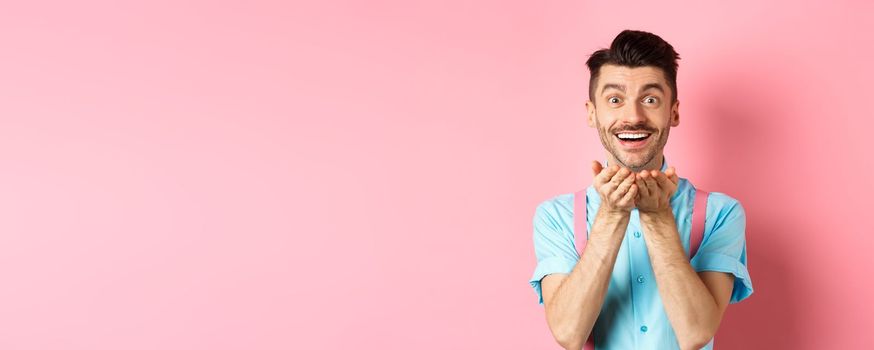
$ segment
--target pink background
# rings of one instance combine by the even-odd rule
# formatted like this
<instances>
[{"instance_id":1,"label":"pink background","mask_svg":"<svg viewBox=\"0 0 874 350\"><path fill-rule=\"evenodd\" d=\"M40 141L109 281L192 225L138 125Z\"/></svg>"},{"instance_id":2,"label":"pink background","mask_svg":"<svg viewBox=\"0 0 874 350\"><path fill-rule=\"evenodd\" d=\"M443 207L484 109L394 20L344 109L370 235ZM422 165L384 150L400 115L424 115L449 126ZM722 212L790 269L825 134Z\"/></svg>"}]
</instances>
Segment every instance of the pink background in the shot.
<instances>
[{"instance_id":1,"label":"pink background","mask_svg":"<svg viewBox=\"0 0 874 350\"><path fill-rule=\"evenodd\" d=\"M0 349L557 349L528 280L535 265L530 224L537 202L590 184L589 160L606 158L594 131L585 126L586 57L626 28L654 31L674 45L680 54L681 125L672 131L665 156L680 174L705 189L727 193L742 201L748 215L748 251L755 292L750 299L729 308L715 343L721 349L845 349L874 347L874 295L871 218L874 76L872 4L864 1L603 2L555 1L395 1L341 2L161 1L121 4L117 1L31 2L5 3L0 11L0 279Z\"/></svg>"}]
</instances>

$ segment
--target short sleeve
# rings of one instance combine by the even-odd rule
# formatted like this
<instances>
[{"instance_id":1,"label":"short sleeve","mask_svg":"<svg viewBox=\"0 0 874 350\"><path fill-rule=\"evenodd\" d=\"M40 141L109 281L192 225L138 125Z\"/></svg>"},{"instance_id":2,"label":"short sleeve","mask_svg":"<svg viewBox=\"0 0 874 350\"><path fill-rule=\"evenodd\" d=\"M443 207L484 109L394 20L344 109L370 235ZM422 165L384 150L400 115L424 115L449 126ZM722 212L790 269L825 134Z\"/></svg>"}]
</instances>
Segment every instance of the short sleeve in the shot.
<instances>
[{"instance_id":1,"label":"short sleeve","mask_svg":"<svg viewBox=\"0 0 874 350\"><path fill-rule=\"evenodd\" d=\"M708 271L714 271L730 273L734 275L735 279L730 301L731 304L739 302L750 296L754 292L747 266L747 258L745 234L746 218L744 209L738 201L722 193L713 192L708 199L705 227L705 236L698 251L690 262L695 272Z\"/></svg>"},{"instance_id":2,"label":"short sleeve","mask_svg":"<svg viewBox=\"0 0 874 350\"><path fill-rule=\"evenodd\" d=\"M529 282L537 295L539 304L543 304L541 284L541 279L547 275L554 273L570 273L579 259L574 247L572 234L565 232L557 219L557 206L549 200L542 203L536 208L533 220L533 242L537 263L533 274Z\"/></svg>"}]
</instances>

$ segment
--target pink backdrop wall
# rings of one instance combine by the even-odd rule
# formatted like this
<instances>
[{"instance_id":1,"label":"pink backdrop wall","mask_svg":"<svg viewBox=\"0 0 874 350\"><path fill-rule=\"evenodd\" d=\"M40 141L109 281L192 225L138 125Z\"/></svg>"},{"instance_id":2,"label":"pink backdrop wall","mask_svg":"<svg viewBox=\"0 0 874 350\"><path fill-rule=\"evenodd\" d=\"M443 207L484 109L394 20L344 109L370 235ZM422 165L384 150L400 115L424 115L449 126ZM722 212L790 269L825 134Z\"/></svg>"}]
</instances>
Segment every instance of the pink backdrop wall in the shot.
<instances>
[{"instance_id":1,"label":"pink backdrop wall","mask_svg":"<svg viewBox=\"0 0 874 350\"><path fill-rule=\"evenodd\" d=\"M113 1L3 3L0 19L0 347L8 349L556 349L528 279L535 265L530 219L539 200L589 185L588 161L605 157L594 131L585 126L586 56L626 28L654 31L680 51L681 125L673 131L665 154L681 175L708 189L740 198L748 214L748 251L755 293L748 301L729 307L715 344L722 349L844 349L874 347L871 215L872 184L873 6L864 1L603 2L459 1L257 2L159 1L123 4Z\"/></svg>"}]
</instances>

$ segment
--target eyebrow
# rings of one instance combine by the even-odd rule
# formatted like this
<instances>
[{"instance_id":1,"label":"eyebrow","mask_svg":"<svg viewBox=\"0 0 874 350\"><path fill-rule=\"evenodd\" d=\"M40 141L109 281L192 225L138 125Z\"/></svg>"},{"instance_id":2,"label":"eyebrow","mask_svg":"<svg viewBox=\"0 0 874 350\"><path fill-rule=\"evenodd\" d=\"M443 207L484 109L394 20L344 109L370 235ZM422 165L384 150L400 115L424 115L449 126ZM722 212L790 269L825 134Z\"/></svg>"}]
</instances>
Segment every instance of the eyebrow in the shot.
<instances>
[{"instance_id":1,"label":"eyebrow","mask_svg":"<svg viewBox=\"0 0 874 350\"><path fill-rule=\"evenodd\" d=\"M624 93L627 91L625 85L612 83L608 83L603 86L601 91L602 95L607 89L613 88L621 91ZM640 90L642 92L649 89L654 89L658 90L664 94L665 93L664 89L661 84L657 83L648 83L643 86Z\"/></svg>"}]
</instances>

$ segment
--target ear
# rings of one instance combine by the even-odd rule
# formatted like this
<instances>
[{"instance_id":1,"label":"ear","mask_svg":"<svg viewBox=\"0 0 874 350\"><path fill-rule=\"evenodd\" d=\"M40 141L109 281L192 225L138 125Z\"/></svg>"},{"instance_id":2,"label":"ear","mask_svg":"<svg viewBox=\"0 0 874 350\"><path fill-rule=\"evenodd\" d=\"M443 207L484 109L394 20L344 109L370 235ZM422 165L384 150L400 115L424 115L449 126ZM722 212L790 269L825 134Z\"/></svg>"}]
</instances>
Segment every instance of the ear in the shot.
<instances>
[{"instance_id":1,"label":"ear","mask_svg":"<svg viewBox=\"0 0 874 350\"><path fill-rule=\"evenodd\" d=\"M595 107L594 103L591 101L586 101L587 116L587 120L588 126L594 128L596 127L595 118L596 118Z\"/></svg>"},{"instance_id":2,"label":"ear","mask_svg":"<svg viewBox=\"0 0 874 350\"><path fill-rule=\"evenodd\" d=\"M678 126L680 121L679 118L679 100L677 100L672 104L671 113L671 117L670 124L673 128L674 127Z\"/></svg>"}]
</instances>

